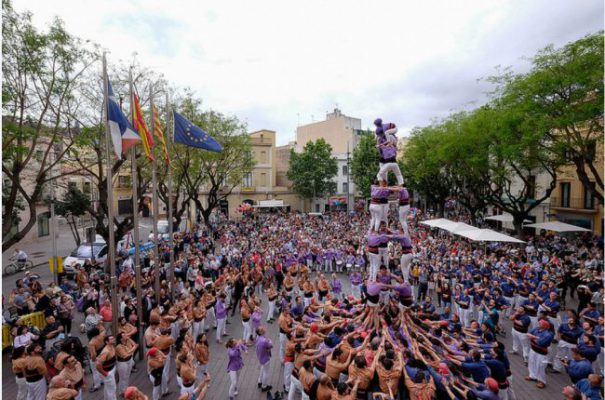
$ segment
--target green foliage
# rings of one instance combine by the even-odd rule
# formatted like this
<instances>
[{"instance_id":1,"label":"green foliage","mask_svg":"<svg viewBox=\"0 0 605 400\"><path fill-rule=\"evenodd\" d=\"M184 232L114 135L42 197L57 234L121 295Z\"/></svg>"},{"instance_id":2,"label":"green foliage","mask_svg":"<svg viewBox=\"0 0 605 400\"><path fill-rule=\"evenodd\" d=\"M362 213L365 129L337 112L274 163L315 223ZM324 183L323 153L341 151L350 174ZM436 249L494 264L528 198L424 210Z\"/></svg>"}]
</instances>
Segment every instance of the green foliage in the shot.
<instances>
[{"instance_id":1,"label":"green foliage","mask_svg":"<svg viewBox=\"0 0 605 400\"><path fill-rule=\"evenodd\" d=\"M62 200L56 202L55 210L57 214L66 217L80 217L86 214L86 213L91 206L90 196L86 195L76 187L70 185L64 195Z\"/></svg>"},{"instance_id":2,"label":"green foliage","mask_svg":"<svg viewBox=\"0 0 605 400\"><path fill-rule=\"evenodd\" d=\"M302 153L296 153L292 148L291 152L287 176L293 183L293 188L295 192L305 199L310 199L314 197L324 197L333 194L336 190L336 184L332 179L338 174L338 166L336 158L332 157L332 147L323 139L319 139L314 142L308 142L305 146Z\"/></svg>"},{"instance_id":3,"label":"green foliage","mask_svg":"<svg viewBox=\"0 0 605 400\"><path fill-rule=\"evenodd\" d=\"M365 198L370 198L371 186L374 181L379 170L379 154L376 148L376 141L374 135L370 130L361 134L359 143L353 150L351 162L351 172L353 181L361 194Z\"/></svg>"}]
</instances>

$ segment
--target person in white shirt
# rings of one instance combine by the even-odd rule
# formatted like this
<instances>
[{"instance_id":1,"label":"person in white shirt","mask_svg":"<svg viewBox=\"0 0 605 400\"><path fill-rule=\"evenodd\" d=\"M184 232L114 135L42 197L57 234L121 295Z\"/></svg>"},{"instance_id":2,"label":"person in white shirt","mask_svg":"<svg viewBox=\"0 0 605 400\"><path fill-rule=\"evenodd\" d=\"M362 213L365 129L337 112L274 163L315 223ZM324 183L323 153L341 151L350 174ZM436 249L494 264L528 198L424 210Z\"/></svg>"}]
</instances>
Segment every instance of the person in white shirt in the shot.
<instances>
[{"instance_id":1,"label":"person in white shirt","mask_svg":"<svg viewBox=\"0 0 605 400\"><path fill-rule=\"evenodd\" d=\"M28 256L24 251L17 248L14 253L14 257L17 261L19 263L24 264L27 262Z\"/></svg>"},{"instance_id":2,"label":"person in white shirt","mask_svg":"<svg viewBox=\"0 0 605 400\"><path fill-rule=\"evenodd\" d=\"M32 334L29 330L27 326L20 326L17 331L17 335L14 339L13 346L14 348L21 347L25 346L26 347L31 344L33 340L37 340L38 336Z\"/></svg>"}]
</instances>

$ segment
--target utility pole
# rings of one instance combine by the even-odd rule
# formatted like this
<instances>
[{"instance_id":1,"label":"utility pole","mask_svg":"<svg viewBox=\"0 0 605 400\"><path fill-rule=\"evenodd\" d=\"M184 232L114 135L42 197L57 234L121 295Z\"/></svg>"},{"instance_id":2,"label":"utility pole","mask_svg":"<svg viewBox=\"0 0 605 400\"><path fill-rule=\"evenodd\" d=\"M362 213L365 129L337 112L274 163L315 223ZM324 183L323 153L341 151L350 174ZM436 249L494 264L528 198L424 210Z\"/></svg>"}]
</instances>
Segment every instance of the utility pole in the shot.
<instances>
[{"instance_id":1,"label":"utility pole","mask_svg":"<svg viewBox=\"0 0 605 400\"><path fill-rule=\"evenodd\" d=\"M350 195L350 172L351 174L350 167L350 151L349 147L350 141L347 141L347 212L349 213L351 212Z\"/></svg>"},{"instance_id":2,"label":"utility pole","mask_svg":"<svg viewBox=\"0 0 605 400\"><path fill-rule=\"evenodd\" d=\"M59 286L58 277L58 261L57 250L56 235L57 231L56 226L55 204L56 200L55 185L55 178L50 182L51 188L50 217L52 241L52 250L53 272L53 279L55 284ZM51 159L53 163L56 159L54 144L51 143L50 146L54 147L51 152ZM52 176L53 165L51 162L51 174Z\"/></svg>"}]
</instances>

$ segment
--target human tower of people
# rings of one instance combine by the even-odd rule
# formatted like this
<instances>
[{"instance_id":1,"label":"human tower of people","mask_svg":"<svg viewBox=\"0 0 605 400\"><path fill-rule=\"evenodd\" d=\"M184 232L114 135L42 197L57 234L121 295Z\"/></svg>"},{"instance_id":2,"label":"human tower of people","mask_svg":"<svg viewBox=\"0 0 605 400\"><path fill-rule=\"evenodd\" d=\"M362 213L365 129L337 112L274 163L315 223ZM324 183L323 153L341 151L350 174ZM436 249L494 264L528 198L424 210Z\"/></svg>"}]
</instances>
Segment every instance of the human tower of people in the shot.
<instances>
[{"instance_id":1,"label":"human tower of people","mask_svg":"<svg viewBox=\"0 0 605 400\"><path fill-rule=\"evenodd\" d=\"M143 340L145 367L151 387L151 398L214 399L208 370L214 359L209 341L215 340L227 352L228 400L259 398L263 396L327 400L379 399L515 399L508 353L496 336L502 333L501 317L513 320L513 354L519 352L528 365L528 379L545 388L547 364L570 375L572 384L563 390L570 399L601 397L603 340L602 255L592 241L575 247L558 239L548 239L548 246L570 247L592 264L575 272L571 267L579 264L577 255L539 255L532 245L522 255L505 246L488 254L448 237L434 237L408 226L409 196L396 160L396 125L375 120L380 169L371 191L369 228L366 215L335 214L319 218L301 214L254 216L238 221L223 221L215 228L215 237L204 235L205 227L178 237L175 248L176 282L163 281L158 303L153 288L154 267L144 274L143 314L139 320L132 303L135 292L132 283L122 286L120 310L113 310L102 279L93 273L94 266L78 266L77 288L61 285L62 293L85 299L87 350L93 381L86 387L84 360L71 340L57 341L64 325L54 319L52 300L45 309L48 326L37 336L18 326L12 358L19 399L82 399L101 389L105 399L149 399L142 389L129 385L139 345L138 324L145 326ZM594 296L575 313L569 309L563 323L560 317L561 299L566 299L565 275L570 271ZM258 393L240 393L244 353L255 351L258 365ZM269 365L275 355L280 359L283 387L271 388ZM240 340L227 335L229 318L239 311L243 332ZM33 278L25 286L32 292L31 303L58 292L43 289ZM131 261L126 257L119 262L120 277L135 276ZM117 328L107 324L107 309L121 313ZM279 328L279 343L274 345L267 332ZM46 351L58 346L60 351L49 360L43 357ZM397 186L387 186L388 171L395 173ZM180 392L169 393L169 382L175 378ZM389 202L398 203L398 215L391 216ZM175 285L175 298L170 297L170 285Z\"/></svg>"}]
</instances>

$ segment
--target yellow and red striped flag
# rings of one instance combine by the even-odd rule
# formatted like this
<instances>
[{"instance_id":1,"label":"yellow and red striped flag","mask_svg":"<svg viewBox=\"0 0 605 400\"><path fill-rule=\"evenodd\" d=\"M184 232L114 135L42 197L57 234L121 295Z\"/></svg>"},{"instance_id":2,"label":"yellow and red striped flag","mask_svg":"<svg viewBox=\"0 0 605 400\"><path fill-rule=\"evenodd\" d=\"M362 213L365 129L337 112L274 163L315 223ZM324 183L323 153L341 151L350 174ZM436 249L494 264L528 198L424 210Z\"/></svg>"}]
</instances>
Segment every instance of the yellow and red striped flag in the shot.
<instances>
[{"instance_id":1,"label":"yellow and red striped flag","mask_svg":"<svg viewBox=\"0 0 605 400\"><path fill-rule=\"evenodd\" d=\"M148 159L154 160L153 150L154 144L153 138L149 132L144 120L140 106L140 103L138 98L135 93L134 97L133 118L133 126L138 132L142 140L144 151Z\"/></svg>"},{"instance_id":2,"label":"yellow and red striped flag","mask_svg":"<svg viewBox=\"0 0 605 400\"><path fill-rule=\"evenodd\" d=\"M162 149L165 160L167 164L170 164L170 160L168 151L165 139L164 134L161 127L161 123L157 109L152 105L152 110L154 121L154 135L162 145Z\"/></svg>"}]
</instances>

